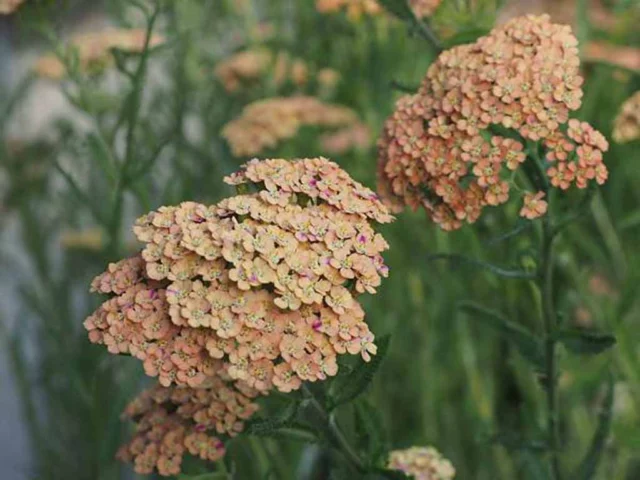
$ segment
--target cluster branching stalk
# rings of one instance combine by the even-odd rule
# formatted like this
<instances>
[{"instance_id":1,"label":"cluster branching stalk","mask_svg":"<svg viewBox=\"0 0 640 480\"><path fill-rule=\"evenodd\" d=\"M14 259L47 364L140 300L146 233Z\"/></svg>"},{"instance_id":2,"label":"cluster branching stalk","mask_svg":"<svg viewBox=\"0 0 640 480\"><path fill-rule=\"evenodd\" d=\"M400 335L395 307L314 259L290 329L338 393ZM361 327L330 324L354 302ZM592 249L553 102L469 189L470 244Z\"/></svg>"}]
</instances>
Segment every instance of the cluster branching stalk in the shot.
<instances>
[{"instance_id":1,"label":"cluster branching stalk","mask_svg":"<svg viewBox=\"0 0 640 480\"><path fill-rule=\"evenodd\" d=\"M303 385L302 389L309 402L325 424L334 441L340 452L344 457L354 468L360 472L366 472L366 467L355 450L349 442L344 433L336 421L333 415L329 414L325 408L307 386Z\"/></svg>"}]
</instances>

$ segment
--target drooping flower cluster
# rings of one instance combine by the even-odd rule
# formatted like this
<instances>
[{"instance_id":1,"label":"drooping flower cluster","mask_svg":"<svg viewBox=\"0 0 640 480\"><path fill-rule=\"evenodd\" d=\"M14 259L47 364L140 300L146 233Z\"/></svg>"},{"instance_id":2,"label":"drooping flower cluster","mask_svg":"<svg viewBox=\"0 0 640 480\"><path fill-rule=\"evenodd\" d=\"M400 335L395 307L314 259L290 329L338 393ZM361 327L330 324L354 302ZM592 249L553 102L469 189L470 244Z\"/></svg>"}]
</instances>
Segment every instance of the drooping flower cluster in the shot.
<instances>
[{"instance_id":1,"label":"drooping flower cluster","mask_svg":"<svg viewBox=\"0 0 640 480\"><path fill-rule=\"evenodd\" d=\"M625 143L640 139L640 90L624 102L614 122L613 135L613 139L618 143Z\"/></svg>"},{"instance_id":2,"label":"drooping flower cluster","mask_svg":"<svg viewBox=\"0 0 640 480\"><path fill-rule=\"evenodd\" d=\"M313 97L305 96L296 96L292 97L277 97L255 102L245 107L240 117L228 123L222 130L222 136L227 139L235 156L252 156L274 147L283 140L294 137L302 126L309 126L331 128L336 128L352 124L357 121L357 116L354 111L346 107L325 103Z\"/></svg>"},{"instance_id":3,"label":"drooping flower cluster","mask_svg":"<svg viewBox=\"0 0 640 480\"><path fill-rule=\"evenodd\" d=\"M221 81L228 92L234 92L244 85L250 84L270 76L276 86L280 86L289 80L299 88L308 83L310 68L304 60L291 57L288 53L281 51L276 54L265 48L259 47L239 52L218 63L214 71L217 78Z\"/></svg>"},{"instance_id":4,"label":"drooping flower cluster","mask_svg":"<svg viewBox=\"0 0 640 480\"><path fill-rule=\"evenodd\" d=\"M241 171L226 179L227 183L256 191L229 198L211 206L188 202L175 207L162 207L138 220L133 232L146 245L140 254L112 265L92 283L93 290L111 296L85 322L91 342L105 345L112 354L127 353L141 360L148 375L158 377L161 384L208 388L218 375L236 381L239 388L249 387L265 393L274 388L284 392L299 388L302 381L316 381L337 374L337 354L360 354L367 362L377 350L356 296L365 292L374 293L388 272L380 253L389 247L383 238L373 230L370 221L389 222L392 218L373 192L357 183L334 163L319 157L291 162L278 159L248 162Z\"/></svg>"},{"instance_id":5,"label":"drooping flower cluster","mask_svg":"<svg viewBox=\"0 0 640 480\"><path fill-rule=\"evenodd\" d=\"M238 390L220 378L215 378L210 387L200 389L154 386L143 392L127 406L123 416L135 422L133 438L126 444L121 447L117 455L119 459L128 463L133 463L135 472L142 475L150 474L155 471L164 476L176 475L180 473L184 455L188 453L207 461L216 461L225 455L225 446L223 440L217 436L233 437L243 430L245 420L258 410L258 405L252 402L255 392Z\"/></svg>"},{"instance_id":6,"label":"drooping flower cluster","mask_svg":"<svg viewBox=\"0 0 640 480\"><path fill-rule=\"evenodd\" d=\"M0 0L0 15L8 15L16 11L18 8L25 0Z\"/></svg>"},{"instance_id":7,"label":"drooping flower cluster","mask_svg":"<svg viewBox=\"0 0 640 480\"><path fill-rule=\"evenodd\" d=\"M569 112L580 107L582 94L577 42L569 27L552 24L548 16L515 18L473 44L459 46L443 52L431 67L417 94L403 96L397 103L396 110L386 123L379 144L379 190L391 206L399 210L405 205L415 208L422 205L434 221L446 230L459 228L465 221L471 223L477 220L485 206L502 204L508 200L516 169L527 158L523 139L543 143L545 167L552 186L562 189L575 185L584 189L590 180L605 183L608 173L602 157L608 146L605 137L586 123L569 119ZM537 208L524 210L523 215L531 218L543 211L539 203Z\"/></svg>"},{"instance_id":8,"label":"drooping flower cluster","mask_svg":"<svg viewBox=\"0 0 640 480\"><path fill-rule=\"evenodd\" d=\"M353 149L366 149L372 144L370 128L364 123L359 122L337 131L325 134L320 137L320 141L323 151L332 154L343 154Z\"/></svg>"},{"instance_id":9,"label":"drooping flower cluster","mask_svg":"<svg viewBox=\"0 0 640 480\"><path fill-rule=\"evenodd\" d=\"M388 469L398 470L417 480L450 480L454 478L455 474L455 470L451 462L446 459L435 449L431 447L412 447L405 450L398 450L391 452L388 465Z\"/></svg>"},{"instance_id":10,"label":"drooping flower cluster","mask_svg":"<svg viewBox=\"0 0 640 480\"><path fill-rule=\"evenodd\" d=\"M94 33L88 33L74 36L68 44L76 52L80 70L90 73L97 73L112 65L114 60L111 54L111 49L117 49L129 52L140 52L144 49L146 38L146 32L142 29L132 29L128 30L110 30ZM65 77L67 73L64 63L55 55L51 54L42 57L38 60L34 68L37 75L55 80L59 80ZM152 34L149 40L149 47L155 47L165 42L164 38L158 34Z\"/></svg>"}]
</instances>

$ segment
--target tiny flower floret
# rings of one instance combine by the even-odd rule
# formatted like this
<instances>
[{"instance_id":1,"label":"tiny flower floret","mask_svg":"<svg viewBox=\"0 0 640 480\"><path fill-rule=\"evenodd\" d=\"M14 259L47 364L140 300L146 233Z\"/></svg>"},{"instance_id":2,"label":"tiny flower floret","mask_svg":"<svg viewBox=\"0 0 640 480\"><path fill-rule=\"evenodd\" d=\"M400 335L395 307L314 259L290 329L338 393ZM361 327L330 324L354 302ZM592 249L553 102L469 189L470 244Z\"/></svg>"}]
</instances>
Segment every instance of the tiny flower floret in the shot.
<instances>
[{"instance_id":1,"label":"tiny flower floret","mask_svg":"<svg viewBox=\"0 0 640 480\"><path fill-rule=\"evenodd\" d=\"M399 470L415 480L450 480L454 478L455 474L455 470L450 461L446 459L435 449L431 447L412 447L408 449L392 451L389 458L388 468L394 470Z\"/></svg>"}]
</instances>

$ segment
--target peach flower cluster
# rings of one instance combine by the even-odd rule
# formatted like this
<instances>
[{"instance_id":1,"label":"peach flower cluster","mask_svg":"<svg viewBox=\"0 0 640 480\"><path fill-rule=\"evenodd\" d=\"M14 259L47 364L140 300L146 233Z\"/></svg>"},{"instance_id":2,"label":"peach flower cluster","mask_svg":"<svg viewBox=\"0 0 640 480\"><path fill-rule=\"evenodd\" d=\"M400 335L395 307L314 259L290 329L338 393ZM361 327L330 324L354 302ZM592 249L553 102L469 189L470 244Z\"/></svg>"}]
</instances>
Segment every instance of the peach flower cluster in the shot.
<instances>
[{"instance_id":1,"label":"peach flower cluster","mask_svg":"<svg viewBox=\"0 0 640 480\"><path fill-rule=\"evenodd\" d=\"M123 415L135 423L133 438L119 449L117 457L124 462L133 463L135 472L141 475L148 475L156 471L163 476L176 475L180 473L184 455L189 454L214 463L225 455L225 443L217 435L225 437L233 437L243 430L245 420L258 410L258 404L251 402L256 393L236 389L217 377L209 388L200 389L154 386L144 391L128 405Z\"/></svg>"},{"instance_id":2,"label":"peach flower cluster","mask_svg":"<svg viewBox=\"0 0 640 480\"><path fill-rule=\"evenodd\" d=\"M244 193L210 206L187 202L175 207L162 207L138 220L133 232L145 246L139 255L110 265L107 271L94 280L92 290L111 296L85 322L91 342L105 345L111 353L129 354L141 360L148 375L159 378L160 384L208 388L219 375L236 382L237 388L252 388L264 394L274 388L286 392L300 388L301 382L322 380L337 373L337 355L360 354L366 362L377 349L356 296L365 292L374 293L389 272L380 253L389 248L384 238L371 227L371 221L386 223L393 219L373 192L351 179L338 165L323 158L289 161L277 159L248 162L243 169L225 180Z\"/></svg>"},{"instance_id":3,"label":"peach flower cluster","mask_svg":"<svg viewBox=\"0 0 640 480\"><path fill-rule=\"evenodd\" d=\"M618 143L625 143L640 139L640 90L624 102L614 122L613 135L613 139Z\"/></svg>"},{"instance_id":4,"label":"peach flower cluster","mask_svg":"<svg viewBox=\"0 0 640 480\"><path fill-rule=\"evenodd\" d=\"M573 185L584 189L591 180L603 184L609 173L603 162L603 152L609 148L605 137L586 123L569 118L569 112L580 107L582 94L577 42L569 27L552 24L547 15L522 17L510 21L473 44L459 46L443 52L429 70L417 93L400 98L393 114L386 122L379 144L379 192L396 211L406 205L416 208L422 205L434 221L446 230L458 229L464 222L473 223L478 219L484 207L502 204L508 200L516 171L529 154L536 156L541 145L540 162L554 188L566 189ZM538 191L527 197L523 215L533 219L545 210ZM525 150L525 140L531 140L533 150Z\"/></svg>"},{"instance_id":5,"label":"peach flower cluster","mask_svg":"<svg viewBox=\"0 0 640 480\"><path fill-rule=\"evenodd\" d=\"M388 469L398 470L417 480L450 480L454 478L455 474L455 470L451 462L446 459L435 449L431 447L412 447L405 450L398 450L391 452L388 465Z\"/></svg>"},{"instance_id":6,"label":"peach flower cluster","mask_svg":"<svg viewBox=\"0 0 640 480\"><path fill-rule=\"evenodd\" d=\"M16 11L18 8L25 0L0 0L0 15L8 15Z\"/></svg>"},{"instance_id":7,"label":"peach flower cluster","mask_svg":"<svg viewBox=\"0 0 640 480\"><path fill-rule=\"evenodd\" d=\"M240 116L226 125L222 131L222 136L226 138L235 156L252 156L274 147L281 141L294 137L300 129L305 126L336 128L352 124L357 121L357 116L354 111L346 107L325 103L316 98L307 96L296 96L292 97L277 97L259 101L252 103L245 108Z\"/></svg>"},{"instance_id":8,"label":"peach flower cluster","mask_svg":"<svg viewBox=\"0 0 640 480\"><path fill-rule=\"evenodd\" d=\"M82 34L74 36L71 40L69 46L77 53L80 70L90 73L102 71L113 63L113 58L111 54L111 49L118 49L130 52L140 52L145 48L146 32L142 29L130 29L128 30L108 30L100 32ZM53 53L42 57L37 61L34 68L36 73L43 77L59 81L67 75L66 68L62 61ZM158 34L152 34L149 43L150 48L164 43L164 38Z\"/></svg>"},{"instance_id":9,"label":"peach flower cluster","mask_svg":"<svg viewBox=\"0 0 640 480\"><path fill-rule=\"evenodd\" d=\"M353 19L358 19L363 15L376 15L382 13L383 9L377 0L316 0L316 10L322 13L333 13L345 10L348 16ZM409 0L409 5L417 18L425 18L432 15L439 5L442 0Z\"/></svg>"},{"instance_id":10,"label":"peach flower cluster","mask_svg":"<svg viewBox=\"0 0 640 480\"><path fill-rule=\"evenodd\" d=\"M276 86L280 86L289 80L298 87L304 86L309 80L310 67L301 59L291 57L287 52L280 52L276 54L263 47L258 47L236 53L219 63L214 70L215 75L223 84L226 91L231 92L238 91L241 87L265 78L270 74Z\"/></svg>"},{"instance_id":11,"label":"peach flower cluster","mask_svg":"<svg viewBox=\"0 0 640 480\"><path fill-rule=\"evenodd\" d=\"M370 129L366 124L359 122L337 131L325 134L320 137L320 141L323 151L332 154L343 154L351 150L356 149L365 150L372 144Z\"/></svg>"}]
</instances>

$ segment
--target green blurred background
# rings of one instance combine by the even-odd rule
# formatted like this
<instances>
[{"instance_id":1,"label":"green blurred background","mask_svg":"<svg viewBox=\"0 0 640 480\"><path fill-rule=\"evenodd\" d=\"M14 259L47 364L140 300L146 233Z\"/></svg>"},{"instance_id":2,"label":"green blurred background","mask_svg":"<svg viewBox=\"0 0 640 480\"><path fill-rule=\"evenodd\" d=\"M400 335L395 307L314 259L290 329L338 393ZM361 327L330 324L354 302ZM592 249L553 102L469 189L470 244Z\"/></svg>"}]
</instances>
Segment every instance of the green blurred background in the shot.
<instances>
[{"instance_id":1,"label":"green blurred background","mask_svg":"<svg viewBox=\"0 0 640 480\"><path fill-rule=\"evenodd\" d=\"M212 203L231 192L220 180L245 161L232 156L219 130L253 100L304 93L353 108L374 137L367 148L352 149L332 157L357 179L370 186L375 186L375 139L401 88L417 86L434 56L428 43L391 16L348 18L343 14L321 15L312 0L166 1L157 28L170 41L151 56L140 109L133 154L141 172L122 192L121 222L109 229L100 220L113 214L112 189L101 163L110 150L124 148L121 133L105 140L95 132L109 131L133 100L129 84L117 71L55 83L36 78L30 71L37 56L77 31L96 31L109 25L144 26L126 0L86 4L71 1L27 3L16 16L1 18L0 81L0 273L2 358L0 365L0 479L100 479L133 478L129 467L117 464L113 455L129 428L118 419L123 407L145 383L140 364L131 358L116 358L88 342L81 322L96 305L88 292L89 281L110 261L136 248L128 227L138 215L158 206L188 200ZM536 479L531 452L513 432L540 437L544 411L544 395L530 368L503 337L455 307L458 301L470 298L505 313L511 319L539 331L530 283L523 280L505 280L463 265L454 266L428 261L429 253L458 252L513 268L530 268L536 257L535 235L528 231L495 245L490 240L512 229L518 205L486 212L478 223L451 234L440 231L420 212L406 212L382 231L392 247L386 257L392 273L377 295L363 297L368 320L377 335L392 333L391 348L366 397L372 416L380 417L392 448L431 444L454 463L460 479ZM560 388L562 454L567 470L579 462L594 434L608 369L615 375L615 399L612 431L596 479L640 479L640 308L636 301L640 278L640 142L612 145L605 159L612 176L592 202L591 211L560 236L556 297L566 324L614 333L618 344L604 355L586 358L560 352ZM512 2L444 0L431 22L443 39L473 39L498 21L528 11L548 11L560 21L572 23L582 44L605 41L610 49L606 61L585 59L585 98L578 116L610 136L614 118L622 102L640 88L640 72L623 59L640 61L640 50L617 52L616 47L640 47L640 5L636 0L597 2ZM227 56L258 44L306 61L310 79L304 86L263 80L229 94L212 71ZM304 474L323 454L316 446L303 448L287 440L244 438L235 441L231 453L240 465L238 478L264 478L271 461L286 466L294 478L323 478L321 473ZM310 129L263 155L293 158L326 154L318 140L322 132ZM321 92L313 73L326 66L341 73L335 89ZM567 206L580 200L577 192L568 193Z\"/></svg>"}]
</instances>

